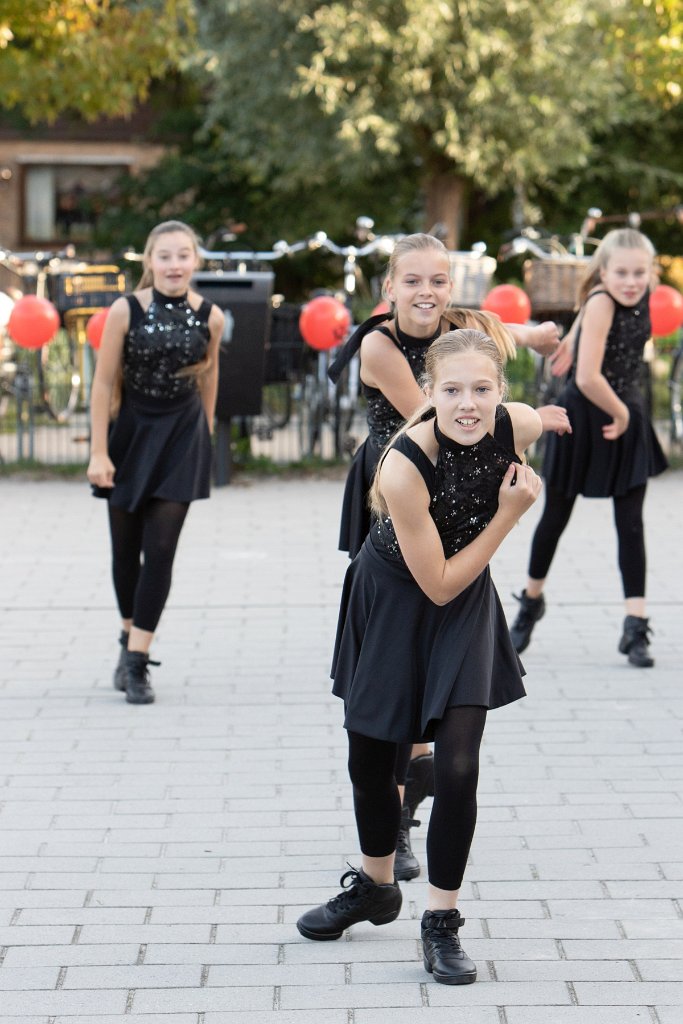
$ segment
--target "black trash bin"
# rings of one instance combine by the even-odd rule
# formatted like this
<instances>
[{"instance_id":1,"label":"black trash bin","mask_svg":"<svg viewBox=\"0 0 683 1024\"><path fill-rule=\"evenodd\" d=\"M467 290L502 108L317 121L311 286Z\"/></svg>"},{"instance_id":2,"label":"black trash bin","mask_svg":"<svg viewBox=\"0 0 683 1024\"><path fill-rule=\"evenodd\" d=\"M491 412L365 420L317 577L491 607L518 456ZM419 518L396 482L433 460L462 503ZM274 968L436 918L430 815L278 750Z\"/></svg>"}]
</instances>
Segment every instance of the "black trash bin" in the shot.
<instances>
[{"instance_id":1,"label":"black trash bin","mask_svg":"<svg viewBox=\"0 0 683 1024\"><path fill-rule=\"evenodd\" d=\"M261 410L266 345L269 337L271 318L271 299L274 276L272 272L247 271L243 272L199 271L193 276L193 285L200 294L223 310L225 314L225 328L219 355L219 378L216 408L217 426L216 437L215 482L220 485L228 482L230 475L230 422L233 417L258 415Z\"/></svg>"}]
</instances>

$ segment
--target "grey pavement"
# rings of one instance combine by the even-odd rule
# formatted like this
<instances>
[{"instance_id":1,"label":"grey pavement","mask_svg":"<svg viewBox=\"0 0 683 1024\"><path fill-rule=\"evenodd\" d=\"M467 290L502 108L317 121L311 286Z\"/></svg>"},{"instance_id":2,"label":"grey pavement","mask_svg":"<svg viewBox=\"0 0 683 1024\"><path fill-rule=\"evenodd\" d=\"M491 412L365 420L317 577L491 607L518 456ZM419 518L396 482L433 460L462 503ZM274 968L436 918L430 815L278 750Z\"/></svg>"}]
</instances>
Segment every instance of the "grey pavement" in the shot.
<instances>
[{"instance_id":1,"label":"grey pavement","mask_svg":"<svg viewBox=\"0 0 683 1024\"><path fill-rule=\"evenodd\" d=\"M112 1024L124 1019L152 1024L679 1024L683 1018L683 772L681 664L683 653L683 473L653 480L648 494L649 594L657 664L653 670L634 670L616 650L622 615L610 502L579 502L549 579L547 613L525 658L528 698L490 714L483 747L479 820L461 901L464 946L480 967L477 984L456 988L435 984L423 970L417 941L426 892L424 877L405 884L401 917L389 926L358 925L339 942L313 943L300 937L294 925L299 912L337 893L339 876L359 858L345 765L341 706L329 693L328 670L345 559L335 548L343 480L334 478L239 480L192 508L181 542L172 594L155 643L157 704L131 708L111 686L118 631L109 576L105 510L80 482L0 480L0 1021L4 1024ZM506 611L515 614L511 594L523 584L528 542L540 508L528 513L495 558L493 571ZM423 862L428 800L413 842Z\"/></svg>"}]
</instances>

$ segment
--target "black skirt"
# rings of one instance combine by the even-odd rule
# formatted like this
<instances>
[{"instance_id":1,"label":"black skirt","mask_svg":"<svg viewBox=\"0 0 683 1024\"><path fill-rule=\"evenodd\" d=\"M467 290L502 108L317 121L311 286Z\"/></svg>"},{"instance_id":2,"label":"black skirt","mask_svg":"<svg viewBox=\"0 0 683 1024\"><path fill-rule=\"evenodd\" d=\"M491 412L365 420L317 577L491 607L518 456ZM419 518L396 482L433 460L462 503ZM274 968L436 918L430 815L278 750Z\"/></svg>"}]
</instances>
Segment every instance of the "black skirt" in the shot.
<instances>
[{"instance_id":1,"label":"black skirt","mask_svg":"<svg viewBox=\"0 0 683 1024\"><path fill-rule=\"evenodd\" d=\"M374 475L382 448L375 443L368 437L359 447L354 456L346 481L343 498L338 550L348 551L350 558L355 558L361 549L370 529L371 517L368 498Z\"/></svg>"},{"instance_id":2,"label":"black skirt","mask_svg":"<svg viewBox=\"0 0 683 1024\"><path fill-rule=\"evenodd\" d=\"M636 392L624 399L629 408L630 418L628 429L615 441L604 440L601 428L610 423L612 418L583 396L572 379L557 400L557 404L566 407L573 433L560 436L553 433L548 434L542 474L550 487L570 498L580 494L589 497L624 496L628 491L646 484L649 477L656 476L665 470L668 464L650 421L646 414L642 397Z\"/></svg>"},{"instance_id":3,"label":"black skirt","mask_svg":"<svg viewBox=\"0 0 683 1024\"><path fill-rule=\"evenodd\" d=\"M367 538L360 553L348 568L343 590L332 669L333 693L345 701L345 728L366 736L394 742L418 742L433 739L435 725L449 707L473 705L497 708L526 696L522 681L524 670L510 639L506 618L487 567L463 593L442 607L427 599L404 564L386 560Z\"/></svg>"},{"instance_id":4,"label":"black skirt","mask_svg":"<svg viewBox=\"0 0 683 1024\"><path fill-rule=\"evenodd\" d=\"M95 497L107 498L113 506L133 512L151 498L187 503L209 497L212 450L207 418L198 391L170 400L154 399L124 391L120 411L109 430L109 455L115 467L114 488L92 487Z\"/></svg>"}]
</instances>

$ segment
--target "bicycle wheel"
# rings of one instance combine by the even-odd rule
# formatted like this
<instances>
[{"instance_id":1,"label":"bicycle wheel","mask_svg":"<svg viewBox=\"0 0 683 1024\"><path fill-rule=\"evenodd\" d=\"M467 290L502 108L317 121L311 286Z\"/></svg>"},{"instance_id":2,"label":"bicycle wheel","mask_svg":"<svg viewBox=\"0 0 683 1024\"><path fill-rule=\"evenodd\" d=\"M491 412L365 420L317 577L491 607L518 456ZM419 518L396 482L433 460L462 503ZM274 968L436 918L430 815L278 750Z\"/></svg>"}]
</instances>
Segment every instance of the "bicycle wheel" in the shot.
<instances>
[{"instance_id":1,"label":"bicycle wheel","mask_svg":"<svg viewBox=\"0 0 683 1024\"><path fill-rule=\"evenodd\" d=\"M67 422L77 406L81 384L81 377L78 364L78 346L72 335L65 330L60 330L52 341L36 352L38 391L41 405L54 420L60 423Z\"/></svg>"},{"instance_id":2,"label":"bicycle wheel","mask_svg":"<svg viewBox=\"0 0 683 1024\"><path fill-rule=\"evenodd\" d=\"M683 412L682 408L683 390L683 347L680 347L674 355L669 382L670 396L670 435L672 444L683 445Z\"/></svg>"},{"instance_id":3,"label":"bicycle wheel","mask_svg":"<svg viewBox=\"0 0 683 1024\"><path fill-rule=\"evenodd\" d=\"M322 432L325 415L325 395L319 381L313 375L307 375L303 382L300 395L298 421L300 450L303 458L308 458L321 453Z\"/></svg>"},{"instance_id":4,"label":"bicycle wheel","mask_svg":"<svg viewBox=\"0 0 683 1024\"><path fill-rule=\"evenodd\" d=\"M264 385L262 392L260 413L250 418L250 432L261 441L270 441L276 431L283 429L289 423L292 410L292 398L291 387L288 381Z\"/></svg>"}]
</instances>

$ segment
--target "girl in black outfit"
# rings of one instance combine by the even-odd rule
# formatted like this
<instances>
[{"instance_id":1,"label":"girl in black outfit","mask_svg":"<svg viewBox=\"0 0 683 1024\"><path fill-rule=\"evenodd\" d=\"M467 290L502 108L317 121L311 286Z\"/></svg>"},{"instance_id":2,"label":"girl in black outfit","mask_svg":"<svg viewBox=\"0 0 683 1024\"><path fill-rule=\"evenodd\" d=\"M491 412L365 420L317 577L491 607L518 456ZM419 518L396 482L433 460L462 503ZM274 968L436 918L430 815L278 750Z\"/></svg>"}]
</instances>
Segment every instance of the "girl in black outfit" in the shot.
<instances>
[{"instance_id":1,"label":"girl in black outfit","mask_svg":"<svg viewBox=\"0 0 683 1024\"><path fill-rule=\"evenodd\" d=\"M114 586L122 621L120 658L113 678L116 689L125 690L128 703L147 704L155 700L148 676L149 649L170 589L175 550L190 502L209 496L212 434L217 385L217 353L224 322L223 313L188 287L199 262L198 243L193 230L178 220L160 223L149 235L143 255L144 273L137 291L114 302L107 317L91 392L91 456L87 474L95 496L108 499Z\"/></svg>"},{"instance_id":2,"label":"girl in black outfit","mask_svg":"<svg viewBox=\"0 0 683 1024\"><path fill-rule=\"evenodd\" d=\"M580 296L582 302L575 333L573 366L560 401L567 409L574 432L548 440L543 470L546 486L545 507L532 541L527 584L519 599L521 606L510 633L518 653L527 648L535 623L545 614L544 585L560 538L569 521L577 495L612 498L626 615L618 648L635 667L652 667L655 662L648 650L650 630L645 601L646 563L643 517L643 506L648 478L664 471L667 463L646 412L640 381L643 347L650 336L649 289L653 271L654 249L647 237L632 229L617 229L606 234L588 265Z\"/></svg>"},{"instance_id":3,"label":"girl in black outfit","mask_svg":"<svg viewBox=\"0 0 683 1024\"><path fill-rule=\"evenodd\" d=\"M502 610L488 570L489 559L540 491L540 479L522 461L522 453L542 432L537 412L517 403L503 406L503 358L494 341L474 329L448 332L430 346L426 359L426 392L429 402L397 435L380 462L373 489L374 524L360 552L348 568L343 594L333 664L334 693L344 699L349 745L349 767L362 855L362 868L347 873L348 887L331 901L304 914L298 921L299 932L311 940L338 939L346 928L357 922L386 923L399 916L402 898L394 876L394 853L402 815L397 783L398 761L410 742L435 741L435 795L428 836L429 907L422 920L424 966L439 981L450 985L474 982L477 970L459 946L458 931L463 922L455 906L475 826L478 753L487 711L523 697L522 668L512 646Z\"/></svg>"}]
</instances>

